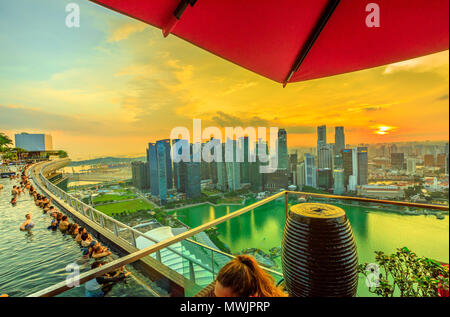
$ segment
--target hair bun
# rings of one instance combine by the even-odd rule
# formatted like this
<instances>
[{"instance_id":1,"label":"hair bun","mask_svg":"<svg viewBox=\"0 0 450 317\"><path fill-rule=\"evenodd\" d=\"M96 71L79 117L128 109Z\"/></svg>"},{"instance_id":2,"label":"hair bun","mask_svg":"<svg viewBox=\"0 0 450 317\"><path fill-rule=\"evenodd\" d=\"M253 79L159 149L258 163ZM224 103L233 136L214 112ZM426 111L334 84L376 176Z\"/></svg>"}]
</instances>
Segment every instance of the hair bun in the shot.
<instances>
[{"instance_id":1,"label":"hair bun","mask_svg":"<svg viewBox=\"0 0 450 317\"><path fill-rule=\"evenodd\" d=\"M250 256L246 255L239 255L237 258L241 263L247 266L251 269L253 270L254 266L254 261Z\"/></svg>"}]
</instances>

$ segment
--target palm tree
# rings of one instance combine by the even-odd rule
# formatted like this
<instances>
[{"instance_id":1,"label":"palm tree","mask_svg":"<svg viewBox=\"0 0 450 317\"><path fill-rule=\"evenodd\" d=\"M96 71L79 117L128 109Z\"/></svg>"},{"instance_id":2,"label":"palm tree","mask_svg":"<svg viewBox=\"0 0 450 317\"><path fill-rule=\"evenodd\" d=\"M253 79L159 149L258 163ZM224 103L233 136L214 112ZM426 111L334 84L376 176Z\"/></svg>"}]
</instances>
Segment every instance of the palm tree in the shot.
<instances>
[{"instance_id":1,"label":"palm tree","mask_svg":"<svg viewBox=\"0 0 450 317\"><path fill-rule=\"evenodd\" d=\"M0 132L0 152L4 152L8 151L9 146L13 144L12 140L5 134Z\"/></svg>"}]
</instances>

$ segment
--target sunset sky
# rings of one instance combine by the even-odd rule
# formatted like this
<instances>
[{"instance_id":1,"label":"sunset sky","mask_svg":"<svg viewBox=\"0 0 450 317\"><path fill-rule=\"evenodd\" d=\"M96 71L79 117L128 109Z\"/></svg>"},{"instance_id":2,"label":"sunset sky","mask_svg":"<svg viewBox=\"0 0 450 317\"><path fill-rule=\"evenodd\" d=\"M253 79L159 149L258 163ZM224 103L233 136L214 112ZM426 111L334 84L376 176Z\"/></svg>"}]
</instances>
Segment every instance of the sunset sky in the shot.
<instances>
[{"instance_id":1,"label":"sunset sky","mask_svg":"<svg viewBox=\"0 0 450 317\"><path fill-rule=\"evenodd\" d=\"M448 140L449 126L449 52L447 51L399 63L332 77L291 84L286 87L246 70L172 36L164 39L160 30L111 11L85 0L72 1L56 0L0 1L0 131L12 137L18 132L47 133L52 134L54 147L67 150L73 159L112 155L130 155L143 156L148 142L168 137L172 128L179 126L191 128L193 118L202 119L203 126L281 127L288 131L288 146L314 146L316 142L316 126L326 124L329 128L329 140L334 141L333 127L337 125L345 127L346 141L351 144L434 140ZM65 5L70 2L79 3L81 10L81 28L65 27Z\"/></svg>"}]
</instances>

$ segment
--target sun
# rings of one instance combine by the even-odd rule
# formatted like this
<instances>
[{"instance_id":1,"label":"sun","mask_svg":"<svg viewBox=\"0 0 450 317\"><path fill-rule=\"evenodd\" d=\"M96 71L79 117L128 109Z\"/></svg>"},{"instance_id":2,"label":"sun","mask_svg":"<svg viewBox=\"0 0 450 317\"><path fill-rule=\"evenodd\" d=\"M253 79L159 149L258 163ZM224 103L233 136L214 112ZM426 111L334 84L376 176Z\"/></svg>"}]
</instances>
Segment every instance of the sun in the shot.
<instances>
[{"instance_id":1,"label":"sun","mask_svg":"<svg viewBox=\"0 0 450 317\"><path fill-rule=\"evenodd\" d=\"M376 129L374 132L374 134L382 135L386 135L391 133L395 131L396 128L394 127L383 125L378 125L380 126L372 127Z\"/></svg>"}]
</instances>

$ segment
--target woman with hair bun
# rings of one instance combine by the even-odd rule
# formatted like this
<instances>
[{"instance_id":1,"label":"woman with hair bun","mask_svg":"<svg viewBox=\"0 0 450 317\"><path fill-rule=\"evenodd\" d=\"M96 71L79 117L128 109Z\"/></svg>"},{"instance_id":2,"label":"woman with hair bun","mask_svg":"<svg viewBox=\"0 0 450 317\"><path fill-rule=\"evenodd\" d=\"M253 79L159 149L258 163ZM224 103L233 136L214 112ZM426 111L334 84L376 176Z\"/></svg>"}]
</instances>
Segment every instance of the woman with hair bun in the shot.
<instances>
[{"instance_id":1,"label":"woman with hair bun","mask_svg":"<svg viewBox=\"0 0 450 317\"><path fill-rule=\"evenodd\" d=\"M276 287L273 277L267 273L262 269L254 258L247 255L240 255L226 264L219 272L216 280L214 292L216 297L284 297L288 295L280 288Z\"/></svg>"}]
</instances>

